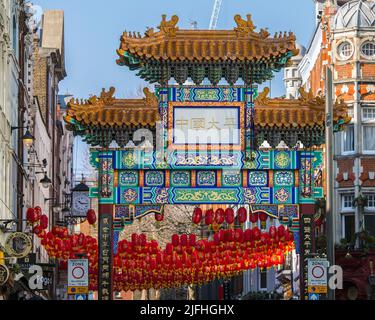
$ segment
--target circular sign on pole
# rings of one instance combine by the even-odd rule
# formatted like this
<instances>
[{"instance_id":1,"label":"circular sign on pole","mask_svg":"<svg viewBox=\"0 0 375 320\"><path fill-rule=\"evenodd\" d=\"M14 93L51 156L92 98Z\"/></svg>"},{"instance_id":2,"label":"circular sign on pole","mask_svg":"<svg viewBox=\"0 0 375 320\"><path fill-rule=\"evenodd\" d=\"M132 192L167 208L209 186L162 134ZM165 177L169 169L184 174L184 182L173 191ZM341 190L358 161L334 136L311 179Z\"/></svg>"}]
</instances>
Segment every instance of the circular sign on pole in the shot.
<instances>
[{"instance_id":1,"label":"circular sign on pole","mask_svg":"<svg viewBox=\"0 0 375 320\"><path fill-rule=\"evenodd\" d=\"M73 268L72 273L73 277L78 280L78 279L82 279L84 277L85 273L84 269L82 267L78 266L77 266Z\"/></svg>"},{"instance_id":2,"label":"circular sign on pole","mask_svg":"<svg viewBox=\"0 0 375 320\"><path fill-rule=\"evenodd\" d=\"M7 282L9 278L9 269L4 265L0 264L0 286L1 286L7 283Z\"/></svg>"},{"instance_id":3,"label":"circular sign on pole","mask_svg":"<svg viewBox=\"0 0 375 320\"><path fill-rule=\"evenodd\" d=\"M20 232L14 232L16 233L11 233L7 238L5 244L5 249L10 257L23 258L27 256L30 252L32 248L32 243L31 239L27 234Z\"/></svg>"},{"instance_id":4,"label":"circular sign on pole","mask_svg":"<svg viewBox=\"0 0 375 320\"><path fill-rule=\"evenodd\" d=\"M323 267L319 265L312 267L312 274L315 279L320 279L325 275L325 271Z\"/></svg>"}]
</instances>

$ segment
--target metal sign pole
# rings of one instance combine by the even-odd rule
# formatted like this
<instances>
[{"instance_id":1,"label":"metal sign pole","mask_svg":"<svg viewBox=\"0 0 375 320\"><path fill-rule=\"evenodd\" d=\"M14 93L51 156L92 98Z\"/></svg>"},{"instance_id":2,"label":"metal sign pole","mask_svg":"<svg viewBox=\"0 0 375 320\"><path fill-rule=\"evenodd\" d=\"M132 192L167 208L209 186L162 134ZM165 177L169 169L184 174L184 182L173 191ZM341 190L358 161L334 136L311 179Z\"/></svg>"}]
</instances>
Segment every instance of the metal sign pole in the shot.
<instances>
[{"instance_id":1,"label":"metal sign pole","mask_svg":"<svg viewBox=\"0 0 375 320\"><path fill-rule=\"evenodd\" d=\"M333 173L334 175L333 158L333 88L332 71L328 66L326 70L326 134L326 183L327 187L326 202L327 244L327 257L331 267L335 262L335 214L333 211L333 202L334 180ZM335 300L335 291L328 287L328 300Z\"/></svg>"}]
</instances>

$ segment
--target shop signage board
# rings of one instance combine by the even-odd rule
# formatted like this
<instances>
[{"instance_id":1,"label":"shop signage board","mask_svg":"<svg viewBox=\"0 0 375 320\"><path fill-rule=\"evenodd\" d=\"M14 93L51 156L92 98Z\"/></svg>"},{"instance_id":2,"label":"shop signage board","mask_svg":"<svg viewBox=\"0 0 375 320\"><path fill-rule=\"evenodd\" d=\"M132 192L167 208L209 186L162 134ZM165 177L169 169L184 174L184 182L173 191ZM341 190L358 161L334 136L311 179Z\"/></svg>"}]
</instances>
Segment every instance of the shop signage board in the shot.
<instances>
[{"instance_id":1,"label":"shop signage board","mask_svg":"<svg viewBox=\"0 0 375 320\"><path fill-rule=\"evenodd\" d=\"M10 257L23 258L27 256L30 252L32 249L32 242L31 238L28 234L20 232L16 232L9 234L5 242L5 249L7 253Z\"/></svg>"},{"instance_id":2,"label":"shop signage board","mask_svg":"<svg viewBox=\"0 0 375 320\"><path fill-rule=\"evenodd\" d=\"M36 264L36 253L30 253L30 254L23 258L17 259L17 263L22 270L28 271L31 266Z\"/></svg>"},{"instance_id":3,"label":"shop signage board","mask_svg":"<svg viewBox=\"0 0 375 320\"><path fill-rule=\"evenodd\" d=\"M88 287L89 285L88 268L88 259L69 259L68 262L68 287Z\"/></svg>"}]
</instances>

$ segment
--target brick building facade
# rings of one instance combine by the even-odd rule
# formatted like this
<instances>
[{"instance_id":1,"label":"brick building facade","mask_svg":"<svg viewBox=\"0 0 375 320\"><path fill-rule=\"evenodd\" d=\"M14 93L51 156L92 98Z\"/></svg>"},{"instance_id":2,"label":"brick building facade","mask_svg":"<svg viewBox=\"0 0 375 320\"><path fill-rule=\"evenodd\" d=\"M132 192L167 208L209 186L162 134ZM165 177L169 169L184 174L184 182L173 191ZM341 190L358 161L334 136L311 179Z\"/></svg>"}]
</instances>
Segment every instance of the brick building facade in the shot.
<instances>
[{"instance_id":1,"label":"brick building facade","mask_svg":"<svg viewBox=\"0 0 375 320\"><path fill-rule=\"evenodd\" d=\"M375 236L375 4L374 0L358 1L331 1L315 0L317 20L315 33L305 56L301 62L299 68L304 86L315 94L325 93L324 82L325 66L332 65L334 85L334 97L338 100L344 100L349 106L350 114L353 118L351 123L343 132L335 134L335 179L336 243L355 244L355 234L365 229L370 235ZM362 208L353 204L354 200L364 195L368 199L366 207Z\"/></svg>"}]
</instances>

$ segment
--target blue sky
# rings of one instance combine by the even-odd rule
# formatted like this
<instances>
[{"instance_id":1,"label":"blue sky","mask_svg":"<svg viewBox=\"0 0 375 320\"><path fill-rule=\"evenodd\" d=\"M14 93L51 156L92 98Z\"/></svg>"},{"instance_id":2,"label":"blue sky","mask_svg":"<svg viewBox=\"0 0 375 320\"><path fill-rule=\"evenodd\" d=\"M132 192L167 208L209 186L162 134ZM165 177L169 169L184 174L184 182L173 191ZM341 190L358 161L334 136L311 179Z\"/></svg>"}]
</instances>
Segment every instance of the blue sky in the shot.
<instances>
[{"instance_id":1,"label":"blue sky","mask_svg":"<svg viewBox=\"0 0 375 320\"><path fill-rule=\"evenodd\" d=\"M116 87L116 96L120 98L132 97L143 82L135 76L135 72L130 72L124 67L117 66L115 62L117 58L116 50L119 46L119 40L123 31L138 31L143 34L147 27L155 27L159 25L162 14L172 15L177 14L180 18L178 26L182 28L190 28L190 21L197 21L199 29L207 29L215 0L191 0L187 1L179 0L33 0L33 4L40 5L44 10L53 9L61 9L65 11L65 47L67 78L60 84L60 94L68 92L79 98L86 98L92 94L99 94L102 88ZM293 31L297 37L297 41L307 47L315 27L315 13L313 0L224 0L218 23L218 29L232 29L235 25L233 18L236 13L244 16L248 13L252 14L252 18L258 29L268 27L272 36L277 31ZM282 82L282 75L280 72L272 82L272 96L280 96L284 94L284 88Z\"/></svg>"}]
</instances>

